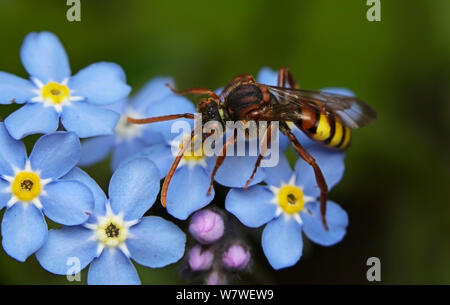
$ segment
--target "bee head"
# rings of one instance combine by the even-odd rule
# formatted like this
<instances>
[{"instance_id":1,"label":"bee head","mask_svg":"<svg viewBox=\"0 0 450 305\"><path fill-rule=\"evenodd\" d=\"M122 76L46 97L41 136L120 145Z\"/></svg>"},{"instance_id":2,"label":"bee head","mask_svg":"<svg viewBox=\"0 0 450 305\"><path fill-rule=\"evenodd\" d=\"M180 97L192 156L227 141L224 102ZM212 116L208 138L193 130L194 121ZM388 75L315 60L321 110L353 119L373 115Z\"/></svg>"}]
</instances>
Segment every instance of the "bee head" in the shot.
<instances>
[{"instance_id":1,"label":"bee head","mask_svg":"<svg viewBox=\"0 0 450 305\"><path fill-rule=\"evenodd\" d=\"M211 121L217 121L223 123L224 123L224 112L221 105L220 101L217 100L213 98L205 98L199 101L197 108L198 110L202 115L202 119L203 123L205 123Z\"/></svg>"}]
</instances>

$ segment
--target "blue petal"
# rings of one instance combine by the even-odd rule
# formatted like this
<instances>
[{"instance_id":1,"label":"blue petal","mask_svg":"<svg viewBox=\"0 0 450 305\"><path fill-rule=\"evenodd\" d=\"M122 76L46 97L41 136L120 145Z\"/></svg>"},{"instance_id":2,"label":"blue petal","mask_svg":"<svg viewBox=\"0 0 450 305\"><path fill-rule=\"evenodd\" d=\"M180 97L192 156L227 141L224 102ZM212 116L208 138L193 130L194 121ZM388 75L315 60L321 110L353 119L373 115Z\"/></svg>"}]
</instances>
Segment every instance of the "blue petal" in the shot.
<instances>
[{"instance_id":1,"label":"blue petal","mask_svg":"<svg viewBox=\"0 0 450 305\"><path fill-rule=\"evenodd\" d=\"M69 131L74 131L78 136L82 138L105 135L112 135L119 119L121 115L111 110L103 109L97 106L91 105L84 102L74 102L69 106L63 108L62 116L61 118L63 126Z\"/></svg>"},{"instance_id":2,"label":"blue petal","mask_svg":"<svg viewBox=\"0 0 450 305\"><path fill-rule=\"evenodd\" d=\"M243 188L250 177L253 171L257 158L257 156L227 156L221 166L218 170L216 174L215 179L218 183L228 187ZM260 167L259 167L249 185L250 186L257 184L264 180L265 176L264 170ZM216 158L211 158L210 164L214 163ZM239 169L238 171L235 169Z\"/></svg>"},{"instance_id":3,"label":"blue petal","mask_svg":"<svg viewBox=\"0 0 450 305\"><path fill-rule=\"evenodd\" d=\"M111 166L113 170L117 169L120 164L128 157L134 154L139 152L144 147L144 143L138 139L133 139L129 140L126 140L116 144L112 154Z\"/></svg>"},{"instance_id":4,"label":"blue petal","mask_svg":"<svg viewBox=\"0 0 450 305\"><path fill-rule=\"evenodd\" d=\"M260 83L273 86L276 86L278 81L278 72L271 69L267 67L262 67L264 68L261 68L256 78L257 82Z\"/></svg>"},{"instance_id":5,"label":"blue petal","mask_svg":"<svg viewBox=\"0 0 450 305\"><path fill-rule=\"evenodd\" d=\"M6 253L19 261L24 262L28 257L39 249L44 243L47 237L47 225L41 211L31 204L24 204L19 202L15 204L4 213L2 224L2 244Z\"/></svg>"},{"instance_id":6,"label":"blue petal","mask_svg":"<svg viewBox=\"0 0 450 305\"><path fill-rule=\"evenodd\" d=\"M313 146L319 146L322 145L317 142L308 137L305 133L296 126L293 123L290 127L292 132L303 147L307 148Z\"/></svg>"},{"instance_id":7,"label":"blue petal","mask_svg":"<svg viewBox=\"0 0 450 305\"><path fill-rule=\"evenodd\" d=\"M142 218L140 223L130 228L130 232L134 238L129 238L126 242L132 259L142 265L153 268L163 267L176 262L182 258L185 249L186 237L184 233L174 224L159 217L152 216Z\"/></svg>"},{"instance_id":8,"label":"blue petal","mask_svg":"<svg viewBox=\"0 0 450 305\"><path fill-rule=\"evenodd\" d=\"M165 84L173 84L173 79L169 77L155 77L146 84L132 99L131 103L134 109L139 112L145 111L148 105L169 96L175 94Z\"/></svg>"},{"instance_id":9,"label":"blue petal","mask_svg":"<svg viewBox=\"0 0 450 305\"><path fill-rule=\"evenodd\" d=\"M187 219L189 215L209 204L213 200L215 193L213 188L210 194L208 197L207 192L210 182L210 175L206 172L204 168L198 165L194 166L191 170L188 165L184 165L175 172L168 189L167 198L167 209L168 213L177 218L183 220Z\"/></svg>"},{"instance_id":10,"label":"blue petal","mask_svg":"<svg viewBox=\"0 0 450 305\"><path fill-rule=\"evenodd\" d=\"M0 71L0 104L10 104L14 101L16 103L23 103L29 100L36 95L33 90L37 89L30 81L8 73Z\"/></svg>"},{"instance_id":11,"label":"blue petal","mask_svg":"<svg viewBox=\"0 0 450 305\"><path fill-rule=\"evenodd\" d=\"M56 179L61 177L67 173L76 165L80 158L81 148L78 137L73 132L59 132L43 136L36 142L30 156L31 168L36 171L40 171L40 177L44 179L51 178Z\"/></svg>"},{"instance_id":12,"label":"blue petal","mask_svg":"<svg viewBox=\"0 0 450 305\"><path fill-rule=\"evenodd\" d=\"M144 127L143 132L142 138L143 142L147 145L154 145L158 144L165 143L167 142L163 135L158 132L150 130L148 130L148 126L152 125L151 124L146 127L145 129Z\"/></svg>"},{"instance_id":13,"label":"blue petal","mask_svg":"<svg viewBox=\"0 0 450 305\"><path fill-rule=\"evenodd\" d=\"M318 202L312 202L307 204L306 206L313 214L303 213L302 212L301 217L303 221L303 230L307 237L316 243L323 246L329 246L338 243L344 238L348 224L348 215L339 205L331 201L327 201L327 206L326 217L328 224L330 230L326 231L323 225L320 214L320 206Z\"/></svg>"},{"instance_id":14,"label":"blue petal","mask_svg":"<svg viewBox=\"0 0 450 305\"><path fill-rule=\"evenodd\" d=\"M36 33L32 32L26 36L22 45L20 52L22 63L27 72L32 76L37 78L44 83L48 83L50 81L62 82L63 80L71 75L70 67L67 55L63 46L55 34L48 32L42 32Z\"/></svg>"},{"instance_id":15,"label":"blue petal","mask_svg":"<svg viewBox=\"0 0 450 305\"><path fill-rule=\"evenodd\" d=\"M48 238L44 245L39 250L36 254L36 257L41 266L48 271L55 274L63 275L70 274L71 269L79 262L80 271L86 267L94 258L96 256L97 248L97 241L92 238L94 232L81 226L74 226L72 227L62 227L61 229L49 231Z\"/></svg>"},{"instance_id":16,"label":"blue petal","mask_svg":"<svg viewBox=\"0 0 450 305\"><path fill-rule=\"evenodd\" d=\"M128 258L120 251L114 248L112 249L107 248L102 252L101 256L93 261L90 266L87 280L89 285L140 285L140 279L134 266Z\"/></svg>"},{"instance_id":17,"label":"blue petal","mask_svg":"<svg viewBox=\"0 0 450 305\"><path fill-rule=\"evenodd\" d=\"M124 220L132 220L139 219L153 204L159 191L160 187L159 171L151 160L143 158L137 158L121 165L112 176L109 187L109 193L112 210L116 213L124 212Z\"/></svg>"},{"instance_id":18,"label":"blue petal","mask_svg":"<svg viewBox=\"0 0 450 305\"><path fill-rule=\"evenodd\" d=\"M146 111L146 115L149 117L159 116L173 114L194 113L195 109L194 105L187 99L181 96L171 95L163 99L150 104ZM163 122L153 123L148 125L148 130L161 133L165 138L165 139L170 140L174 138L179 134L175 133L171 133L171 128L172 124L177 121L184 121L188 122L193 127L193 120L180 119L178 120L174 120Z\"/></svg>"},{"instance_id":19,"label":"blue petal","mask_svg":"<svg viewBox=\"0 0 450 305\"><path fill-rule=\"evenodd\" d=\"M279 143L280 152L281 151L285 151L289 146L290 142L288 138L288 137L281 133L281 131L278 131Z\"/></svg>"},{"instance_id":20,"label":"blue petal","mask_svg":"<svg viewBox=\"0 0 450 305\"><path fill-rule=\"evenodd\" d=\"M127 97L131 90L131 87L126 84L126 77L122 68L118 65L114 63L104 62L98 62L90 65L80 71L69 80L69 87L75 91L73 94L87 98L88 103L96 105L105 105L113 103Z\"/></svg>"},{"instance_id":21,"label":"blue petal","mask_svg":"<svg viewBox=\"0 0 450 305\"><path fill-rule=\"evenodd\" d=\"M290 180L294 173L291 168L289 163L285 155L281 153L278 165L274 167L268 167L264 168L265 173L265 177L264 182L265 182L269 185L277 186L277 187L281 185L281 182L286 182L286 183Z\"/></svg>"},{"instance_id":22,"label":"blue petal","mask_svg":"<svg viewBox=\"0 0 450 305\"><path fill-rule=\"evenodd\" d=\"M322 92L334 94L346 96L353 97L355 96L354 92L346 88L338 87L329 87L321 89Z\"/></svg>"},{"instance_id":23,"label":"blue petal","mask_svg":"<svg viewBox=\"0 0 450 305\"><path fill-rule=\"evenodd\" d=\"M67 225L77 225L85 222L93 212L94 208L94 200L93 195L87 186L77 181L63 181L61 180L50 183L44 187L45 195L40 196L41 201L43 206L45 215L56 223Z\"/></svg>"},{"instance_id":24,"label":"blue petal","mask_svg":"<svg viewBox=\"0 0 450 305\"><path fill-rule=\"evenodd\" d=\"M331 190L342 178L344 173L345 167L344 161L345 153L324 148L317 145L314 145L307 148L308 152L314 157L322 172L328 185L328 189ZM304 193L309 196L316 197L320 194L320 192L316 182L313 168L300 157L295 166L296 178L296 185L300 186L304 186Z\"/></svg>"},{"instance_id":25,"label":"blue petal","mask_svg":"<svg viewBox=\"0 0 450 305\"><path fill-rule=\"evenodd\" d=\"M115 142L115 139L113 135L107 136L101 136L87 139L81 142L81 155L80 160L78 164L81 166L88 166L96 163L106 158L110 152Z\"/></svg>"},{"instance_id":26,"label":"blue petal","mask_svg":"<svg viewBox=\"0 0 450 305\"><path fill-rule=\"evenodd\" d=\"M5 120L5 125L9 133L16 139L20 139L29 135L40 133L47 134L56 131L58 124L59 115L53 107L46 107L41 103L28 103L9 115Z\"/></svg>"},{"instance_id":27,"label":"blue petal","mask_svg":"<svg viewBox=\"0 0 450 305\"><path fill-rule=\"evenodd\" d=\"M23 169L25 166L26 158L26 154L25 145L20 141L13 139L9 134L5 127L4 123L0 123L0 175L5 175L14 176L14 172L13 168Z\"/></svg>"},{"instance_id":28,"label":"blue petal","mask_svg":"<svg viewBox=\"0 0 450 305\"><path fill-rule=\"evenodd\" d=\"M301 257L302 253L303 244L301 231L301 227L293 218L287 219L282 215L280 217L268 223L264 229L262 236L262 244L264 253L272 267L277 270L295 265Z\"/></svg>"},{"instance_id":29,"label":"blue petal","mask_svg":"<svg viewBox=\"0 0 450 305\"><path fill-rule=\"evenodd\" d=\"M102 106L102 108L114 111L121 115L124 114L127 108L129 103L129 99L127 98L125 98L111 104L106 105Z\"/></svg>"},{"instance_id":30,"label":"blue petal","mask_svg":"<svg viewBox=\"0 0 450 305\"><path fill-rule=\"evenodd\" d=\"M79 181L80 182L89 188L92 193L94 197L95 205L95 213L99 215L104 215L106 210L105 209L105 205L107 200L106 196L103 191L95 181L95 180L90 177L87 173L82 170L78 168L73 168L69 173L65 175L62 179Z\"/></svg>"},{"instance_id":31,"label":"blue petal","mask_svg":"<svg viewBox=\"0 0 450 305\"><path fill-rule=\"evenodd\" d=\"M12 195L11 191L6 190L10 188L10 183L0 178L0 210L4 207L6 206Z\"/></svg>"},{"instance_id":32,"label":"blue petal","mask_svg":"<svg viewBox=\"0 0 450 305\"><path fill-rule=\"evenodd\" d=\"M163 179L167 174L175 158L172 154L171 150L171 146L164 144L157 144L148 147L133 155L127 158L122 162L126 162L135 158L140 157L148 158L154 162L158 169L160 174L160 179Z\"/></svg>"},{"instance_id":33,"label":"blue petal","mask_svg":"<svg viewBox=\"0 0 450 305\"><path fill-rule=\"evenodd\" d=\"M235 216L246 226L256 228L270 221L275 217L277 205L270 202L273 198L273 193L264 186L258 186L260 185L251 187L247 190L239 189L231 189L226 197L225 206L226 210L233 214Z\"/></svg>"}]
</instances>

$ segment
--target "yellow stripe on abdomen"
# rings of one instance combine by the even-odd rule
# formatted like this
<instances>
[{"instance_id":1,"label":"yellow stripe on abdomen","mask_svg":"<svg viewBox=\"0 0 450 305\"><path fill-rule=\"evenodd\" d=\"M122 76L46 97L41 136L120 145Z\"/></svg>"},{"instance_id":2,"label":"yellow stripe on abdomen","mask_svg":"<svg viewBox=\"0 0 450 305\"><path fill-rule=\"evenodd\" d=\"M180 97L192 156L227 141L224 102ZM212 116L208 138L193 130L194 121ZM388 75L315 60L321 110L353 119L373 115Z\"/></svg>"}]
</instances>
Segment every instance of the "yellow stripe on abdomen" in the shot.
<instances>
[{"instance_id":1,"label":"yellow stripe on abdomen","mask_svg":"<svg viewBox=\"0 0 450 305\"><path fill-rule=\"evenodd\" d=\"M335 131L334 135L329 144L331 146L338 146L341 142L344 135L343 132L343 126L340 122L336 121L335 124Z\"/></svg>"},{"instance_id":2,"label":"yellow stripe on abdomen","mask_svg":"<svg viewBox=\"0 0 450 305\"><path fill-rule=\"evenodd\" d=\"M321 114L319 120L316 131L313 135L313 138L316 140L320 141L324 141L330 137L331 127L328 120L327 116L323 114Z\"/></svg>"},{"instance_id":3,"label":"yellow stripe on abdomen","mask_svg":"<svg viewBox=\"0 0 450 305\"><path fill-rule=\"evenodd\" d=\"M343 149L347 148L349 146L351 137L351 132L350 128L346 127L345 128L344 133L344 137L341 142L338 148Z\"/></svg>"}]
</instances>

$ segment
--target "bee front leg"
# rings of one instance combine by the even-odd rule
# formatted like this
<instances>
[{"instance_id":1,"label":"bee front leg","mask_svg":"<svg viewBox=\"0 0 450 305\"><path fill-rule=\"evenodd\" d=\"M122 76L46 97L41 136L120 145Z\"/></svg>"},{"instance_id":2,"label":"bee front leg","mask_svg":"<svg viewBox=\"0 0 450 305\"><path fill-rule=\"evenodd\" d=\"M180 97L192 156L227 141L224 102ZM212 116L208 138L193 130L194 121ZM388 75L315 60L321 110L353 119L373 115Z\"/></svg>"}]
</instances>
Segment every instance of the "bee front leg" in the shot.
<instances>
[{"instance_id":1,"label":"bee front leg","mask_svg":"<svg viewBox=\"0 0 450 305\"><path fill-rule=\"evenodd\" d=\"M217 156L216 162L210 178L210 184L207 193L208 197L209 196L211 192L215 176L217 172L217 171L222 164L226 156L227 147L232 144L235 144L236 142L237 137L237 133L235 132L232 138L228 139L222 148L221 155Z\"/></svg>"},{"instance_id":2,"label":"bee front leg","mask_svg":"<svg viewBox=\"0 0 450 305\"><path fill-rule=\"evenodd\" d=\"M183 156L188 147L191 145L192 139L194 137L196 130L193 130L190 135L189 139L184 142L181 147L173 163L172 164L170 169L164 180L161 192L161 203L163 207L166 207L166 201L168 188L171 180Z\"/></svg>"},{"instance_id":3,"label":"bee front leg","mask_svg":"<svg viewBox=\"0 0 450 305\"><path fill-rule=\"evenodd\" d=\"M248 189L249 184L253 178L266 152L269 147L271 139L271 125L269 125L260 143L260 152L257 159L252 173L248 180L246 182L244 189ZM263 144L266 143L266 145Z\"/></svg>"}]
</instances>

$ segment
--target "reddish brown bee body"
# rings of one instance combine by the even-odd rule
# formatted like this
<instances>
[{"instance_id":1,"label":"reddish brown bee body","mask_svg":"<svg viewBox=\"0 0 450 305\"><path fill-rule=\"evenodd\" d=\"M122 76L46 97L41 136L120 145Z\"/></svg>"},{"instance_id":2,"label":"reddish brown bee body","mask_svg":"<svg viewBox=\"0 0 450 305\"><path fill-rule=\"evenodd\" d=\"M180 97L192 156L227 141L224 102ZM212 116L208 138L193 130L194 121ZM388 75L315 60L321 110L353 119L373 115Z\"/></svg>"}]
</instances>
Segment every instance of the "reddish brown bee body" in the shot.
<instances>
[{"instance_id":1,"label":"reddish brown bee body","mask_svg":"<svg viewBox=\"0 0 450 305\"><path fill-rule=\"evenodd\" d=\"M292 75L287 68L281 68L278 73L278 86L270 86L257 83L251 75L245 74L235 77L224 89L219 96L210 90L197 88L181 91L174 91L179 94L187 94L187 93L210 96L201 100L197 106L197 112L202 113L203 124L209 121L214 121L225 127L226 121L278 121L280 131L288 137L299 156L313 167L317 183L321 191L320 198L321 215L324 226L328 229L325 216L326 208L326 196L328 189L326 182L320 169L314 158L303 147L292 132L290 122L296 126L312 139L328 147L336 149L346 149L350 142L350 129L364 126L376 118L376 114L373 109L361 101L353 97L304 90L300 90ZM186 149L191 144L188 140L183 146L175 160L164 182L161 197L162 204L165 205L166 195L169 183ZM142 124L184 118L194 118L193 114L186 113L143 119L128 119L133 123ZM225 158L227 146L232 145L236 139L236 132L233 141L228 141L223 147L222 155L217 157L211 177L210 192L215 174ZM252 174L247 181L246 188L256 172L263 157L262 152L258 157ZM266 132L266 137L270 136L270 126Z\"/></svg>"}]
</instances>

